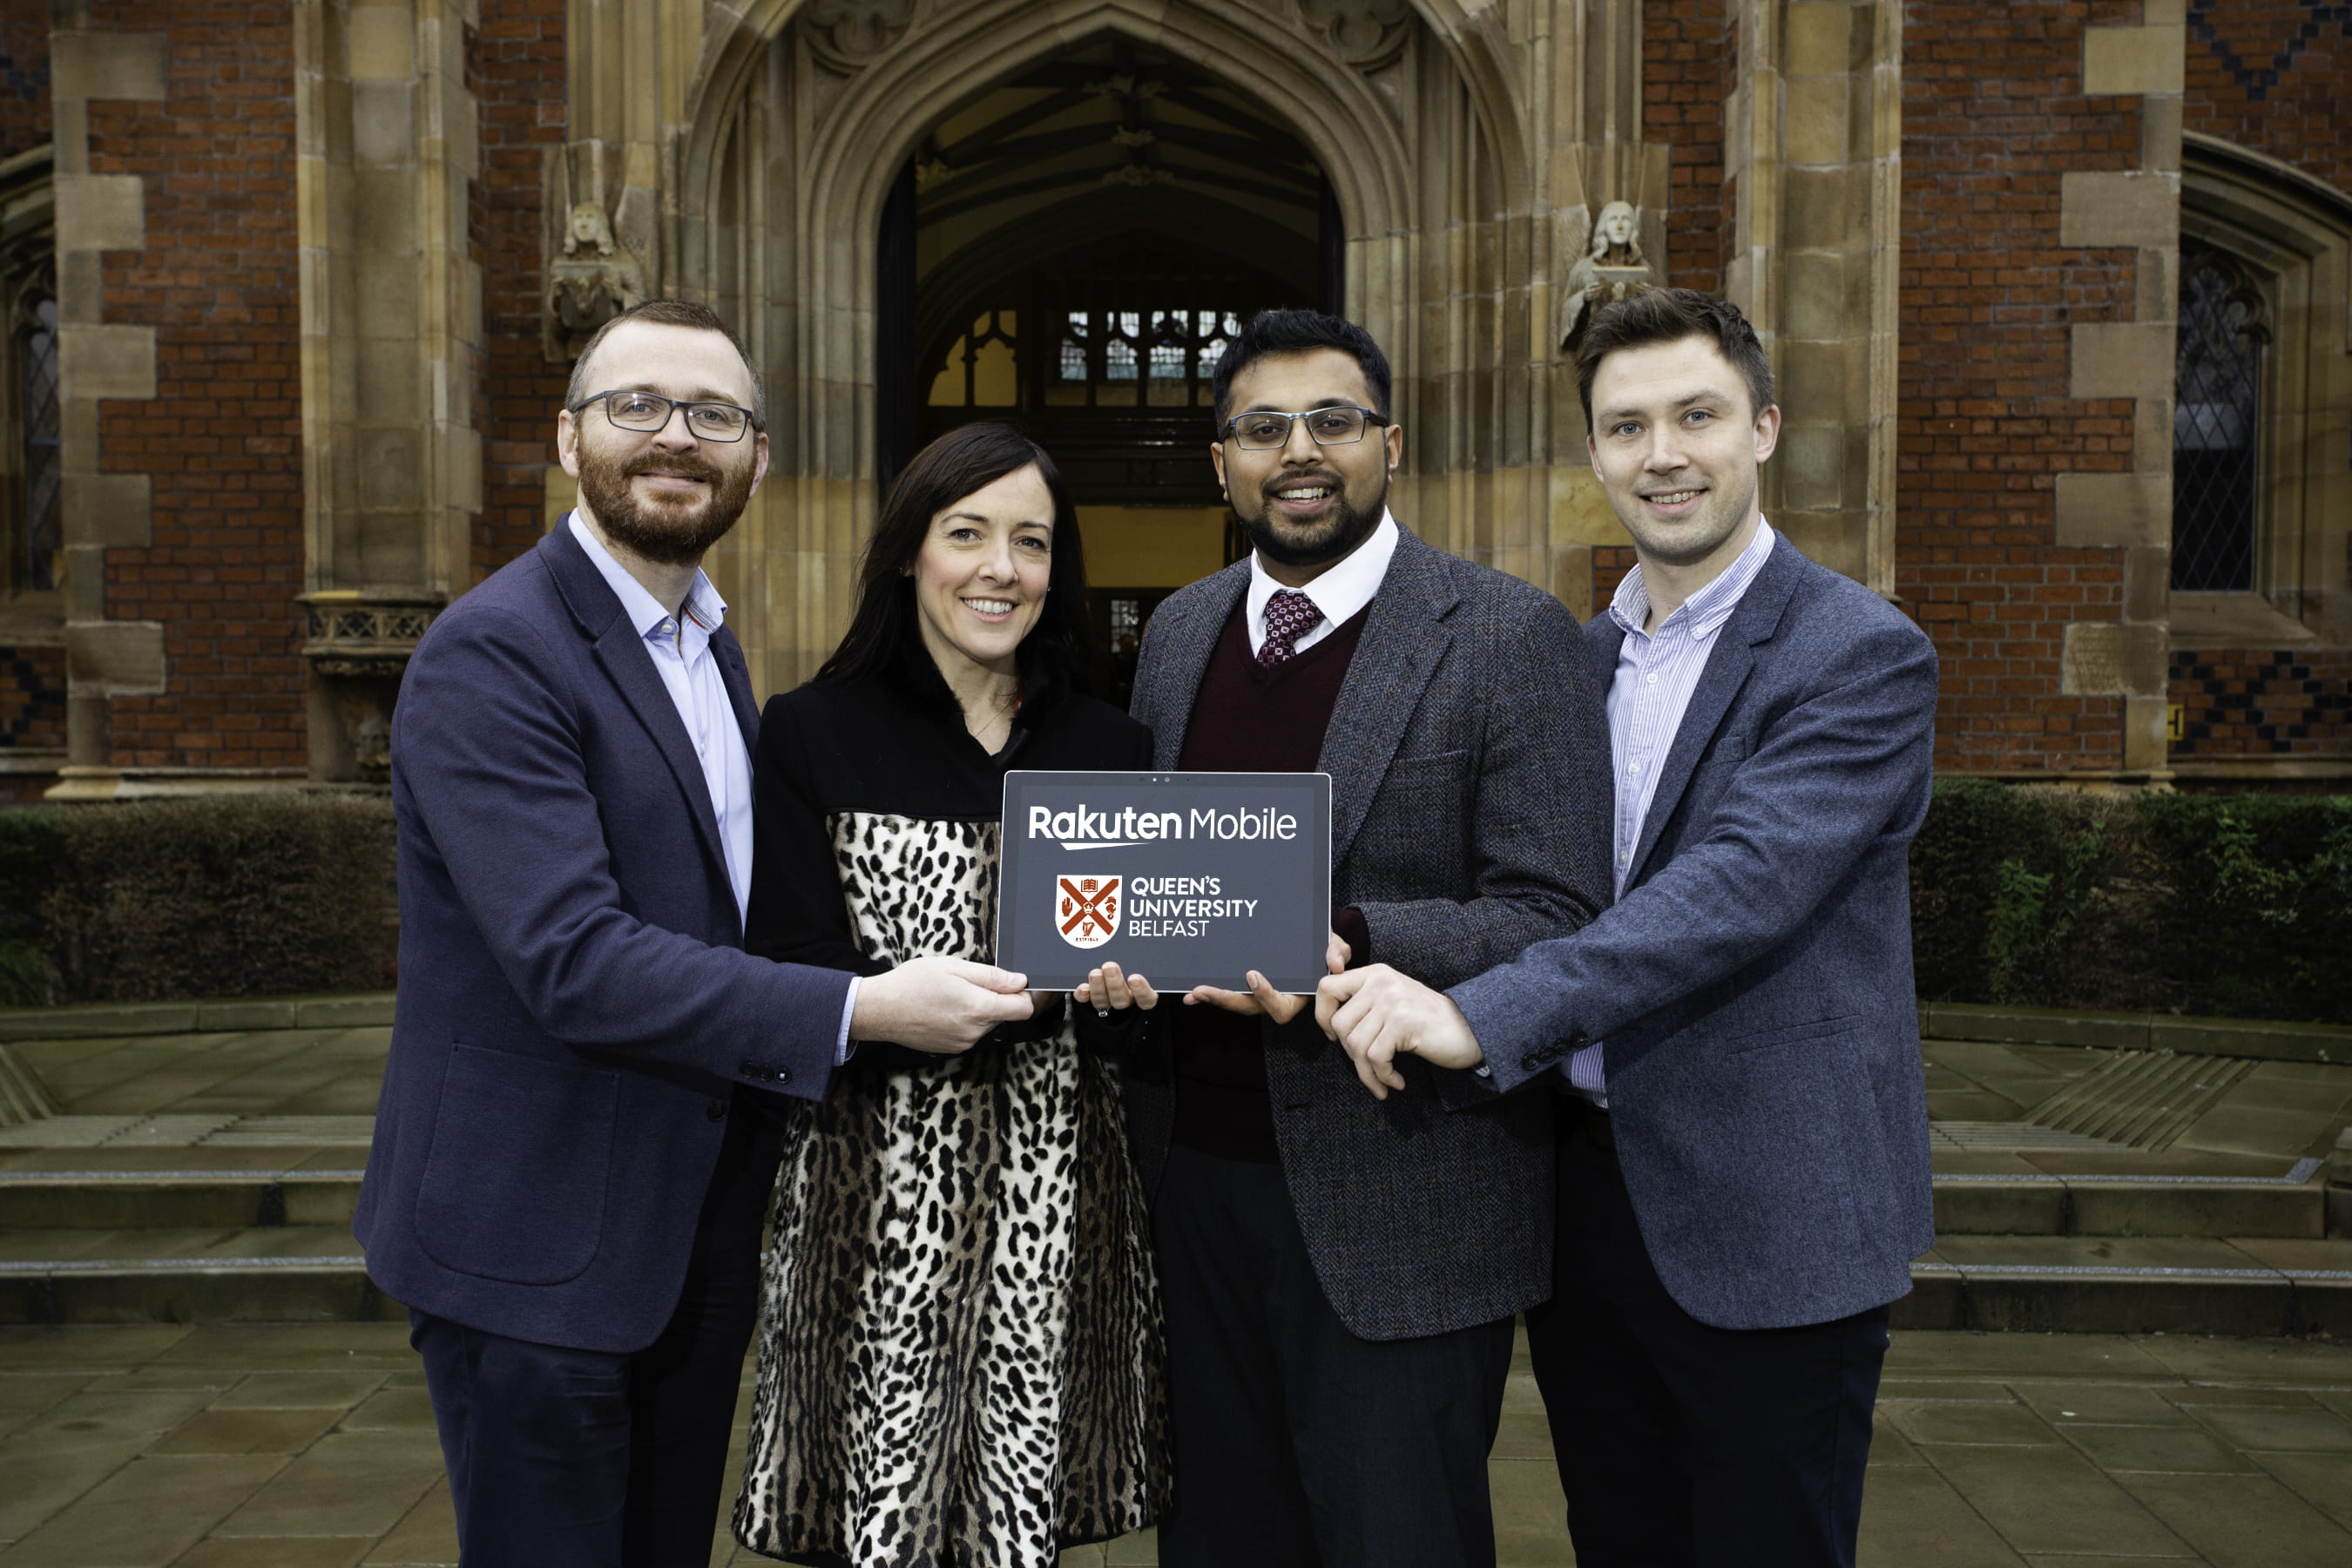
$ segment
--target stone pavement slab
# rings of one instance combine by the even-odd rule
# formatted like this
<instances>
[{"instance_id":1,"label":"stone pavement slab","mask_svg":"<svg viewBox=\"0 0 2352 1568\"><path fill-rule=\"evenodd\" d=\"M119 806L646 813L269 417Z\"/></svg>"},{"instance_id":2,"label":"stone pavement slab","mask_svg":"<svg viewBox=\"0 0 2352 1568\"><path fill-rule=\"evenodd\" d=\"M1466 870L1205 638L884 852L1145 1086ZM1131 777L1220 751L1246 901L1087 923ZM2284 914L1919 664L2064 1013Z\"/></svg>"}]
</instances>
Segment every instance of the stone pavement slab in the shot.
<instances>
[{"instance_id":1,"label":"stone pavement slab","mask_svg":"<svg viewBox=\"0 0 2352 1568\"><path fill-rule=\"evenodd\" d=\"M1862 1561L1872 1568L2085 1568L2128 1563L2287 1568L2352 1563L2352 1346L2324 1342L2234 1341L2161 1335L2055 1335L1897 1332L1884 1385L1864 1506ZM454 1564L457 1545L428 1401L401 1325L248 1325L0 1330L0 1568L428 1568ZM1573 1563L1541 1407L1523 1360L1512 1378L1490 1470L1502 1568L1559 1568ZM1150 1532L1065 1553L1063 1568L1146 1568L1157 1554ZM721 1531L711 1563L753 1564Z\"/></svg>"}]
</instances>

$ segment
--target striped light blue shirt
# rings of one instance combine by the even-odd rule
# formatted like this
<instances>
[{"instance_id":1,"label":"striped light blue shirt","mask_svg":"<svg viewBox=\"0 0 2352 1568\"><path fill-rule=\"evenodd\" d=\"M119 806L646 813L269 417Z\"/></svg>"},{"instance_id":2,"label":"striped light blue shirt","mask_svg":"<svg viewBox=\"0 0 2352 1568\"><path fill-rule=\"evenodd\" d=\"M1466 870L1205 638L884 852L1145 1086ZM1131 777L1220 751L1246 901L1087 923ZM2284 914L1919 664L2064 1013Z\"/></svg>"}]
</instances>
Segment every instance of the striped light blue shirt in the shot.
<instances>
[{"instance_id":1,"label":"striped light blue shirt","mask_svg":"<svg viewBox=\"0 0 2352 1568\"><path fill-rule=\"evenodd\" d=\"M1607 612L1625 633L1607 700L1614 784L1612 864L1615 894L1622 896L1663 766L1671 751L1682 720L1719 633L1773 549L1775 531L1760 519L1755 539L1728 567L1665 616L1654 631L1644 631L1651 607L1642 568L1637 564L1622 582ZM1569 1080L1576 1090L1604 1108L1607 1104L1603 1044L1597 1042L1574 1052L1568 1064Z\"/></svg>"}]
</instances>

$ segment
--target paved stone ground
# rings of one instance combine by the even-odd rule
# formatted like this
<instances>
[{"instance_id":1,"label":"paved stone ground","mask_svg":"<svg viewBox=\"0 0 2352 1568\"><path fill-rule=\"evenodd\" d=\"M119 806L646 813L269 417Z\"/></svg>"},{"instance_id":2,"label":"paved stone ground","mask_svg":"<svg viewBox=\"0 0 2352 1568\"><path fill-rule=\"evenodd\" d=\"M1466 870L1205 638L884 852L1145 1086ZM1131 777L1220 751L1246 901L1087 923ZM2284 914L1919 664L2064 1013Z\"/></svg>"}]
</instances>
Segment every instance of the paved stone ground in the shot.
<instances>
[{"instance_id":1,"label":"paved stone ground","mask_svg":"<svg viewBox=\"0 0 2352 1568\"><path fill-rule=\"evenodd\" d=\"M2352 1345L2196 1337L1898 1333L1882 1396L1864 1524L1863 1562L1883 1568L2123 1568L2123 1564L2212 1564L2219 1568L2343 1568L2352 1562ZM0 1568L323 1568L455 1563L455 1538L421 1372L397 1325L23 1327L0 1330ZM1571 1563L1540 1405L1524 1369L1515 1374L1492 1469L1503 1564L1532 1568ZM1065 1568L1127 1568L1157 1561L1147 1535L1065 1554ZM712 1564L759 1563L721 1538Z\"/></svg>"},{"instance_id":2,"label":"paved stone ground","mask_svg":"<svg viewBox=\"0 0 2352 1568\"><path fill-rule=\"evenodd\" d=\"M1864 1562L1889 1568L2203 1563L2248 1568L2352 1565L2352 1344L2172 1337L1898 1331L1884 1389L1864 1520ZM320 1568L455 1563L450 1516L420 1372L394 1324L222 1324L0 1328L0 1568ZM143 1258L349 1255L348 1190L362 1158L388 1029L361 1026L17 1044L65 1114L0 1132L0 1171L24 1180L48 1172L255 1172L288 1177L286 1223L245 1230L164 1218L0 1233L0 1258ZM1927 1047L1938 1172L1984 1180L2052 1171L2168 1172L2272 1181L2292 1163L2324 1153L2352 1109L2352 1068L2242 1063L2189 1095L2160 1143L2097 1145L2060 1127L2005 1134L2058 1091L2108 1069L2113 1052L1931 1041ZM1492 1467L1503 1563L1526 1568L1571 1563L1540 1405L1524 1367L1514 1378ZM1129 1568L1156 1561L1149 1535L1066 1554L1070 1568ZM2157 1240L2084 1239L2105 1250L2185 1246ZM712 1563L758 1562L720 1539Z\"/></svg>"}]
</instances>

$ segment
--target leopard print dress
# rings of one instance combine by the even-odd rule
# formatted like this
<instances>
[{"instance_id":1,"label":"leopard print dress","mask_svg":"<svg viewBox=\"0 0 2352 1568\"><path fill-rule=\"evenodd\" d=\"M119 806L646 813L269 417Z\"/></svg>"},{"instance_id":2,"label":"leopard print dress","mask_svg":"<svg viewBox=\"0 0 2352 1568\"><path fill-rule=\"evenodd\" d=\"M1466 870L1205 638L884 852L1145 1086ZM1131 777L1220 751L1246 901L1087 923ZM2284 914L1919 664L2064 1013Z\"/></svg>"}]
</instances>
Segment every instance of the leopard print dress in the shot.
<instances>
[{"instance_id":1,"label":"leopard print dress","mask_svg":"<svg viewBox=\"0 0 2352 1568\"><path fill-rule=\"evenodd\" d=\"M747 1469L732 1517L736 1538L764 1556L860 1568L1052 1568L1060 1549L1140 1529L1162 1511L1168 1493L1160 1316L1139 1184L1128 1153L1112 1067L1078 1047L1067 1021L1056 1038L993 1046L899 1071L838 1074L826 1100L797 1108L774 1200ZM931 953L982 959L992 951L999 824L839 812L827 818L853 931L865 952L888 963Z\"/></svg>"}]
</instances>

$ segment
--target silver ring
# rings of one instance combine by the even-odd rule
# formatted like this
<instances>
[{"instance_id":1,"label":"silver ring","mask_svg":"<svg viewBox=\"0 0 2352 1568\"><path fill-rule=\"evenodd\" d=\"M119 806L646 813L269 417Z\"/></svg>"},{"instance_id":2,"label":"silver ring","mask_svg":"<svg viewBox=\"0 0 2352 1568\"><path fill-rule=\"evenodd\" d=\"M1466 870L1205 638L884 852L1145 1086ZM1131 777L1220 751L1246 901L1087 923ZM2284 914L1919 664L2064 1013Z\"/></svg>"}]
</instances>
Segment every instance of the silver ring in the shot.
<instances>
[{"instance_id":1,"label":"silver ring","mask_svg":"<svg viewBox=\"0 0 2352 1568\"><path fill-rule=\"evenodd\" d=\"M1096 1010L1099 1018L1108 1019L1110 1016L1112 1010L1108 1006L1097 1004Z\"/></svg>"}]
</instances>

